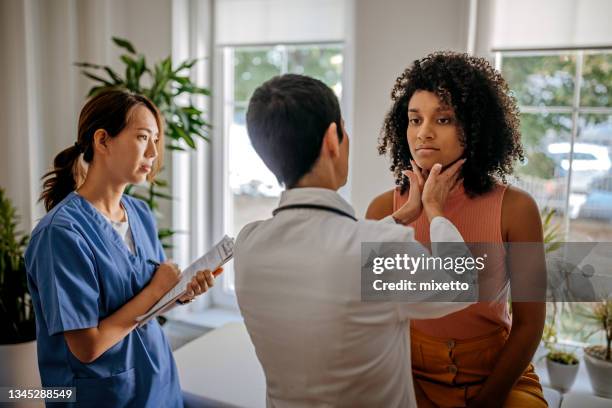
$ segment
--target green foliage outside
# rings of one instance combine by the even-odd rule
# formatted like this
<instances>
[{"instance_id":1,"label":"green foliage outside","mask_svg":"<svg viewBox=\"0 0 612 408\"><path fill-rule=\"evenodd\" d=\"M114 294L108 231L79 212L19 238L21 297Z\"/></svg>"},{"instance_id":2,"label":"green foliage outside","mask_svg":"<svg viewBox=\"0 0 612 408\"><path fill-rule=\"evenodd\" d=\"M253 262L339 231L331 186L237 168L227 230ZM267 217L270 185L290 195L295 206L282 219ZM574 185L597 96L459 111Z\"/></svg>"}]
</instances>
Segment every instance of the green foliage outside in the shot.
<instances>
[{"instance_id":1,"label":"green foliage outside","mask_svg":"<svg viewBox=\"0 0 612 408\"><path fill-rule=\"evenodd\" d=\"M234 101L239 104L247 102L256 88L264 82L272 77L286 73L304 74L313 77L322 81L332 88L341 82L342 72L342 50L336 46L280 46L263 48L259 47L242 47L234 50Z\"/></svg>"},{"instance_id":2,"label":"green foliage outside","mask_svg":"<svg viewBox=\"0 0 612 408\"><path fill-rule=\"evenodd\" d=\"M519 105L524 106L571 106L574 90L575 63L576 59L574 55L556 55L554 56L508 56L503 59L503 69L502 73L517 98Z\"/></svg>"},{"instance_id":3,"label":"green foliage outside","mask_svg":"<svg viewBox=\"0 0 612 408\"><path fill-rule=\"evenodd\" d=\"M608 107L612 106L612 53L606 54L590 54L586 55L583 67L583 80L581 96L581 105L585 106L600 107Z\"/></svg>"},{"instance_id":4,"label":"green foliage outside","mask_svg":"<svg viewBox=\"0 0 612 408\"><path fill-rule=\"evenodd\" d=\"M555 113L550 110L558 107L571 108L573 104L575 85L575 77L578 59L575 51L559 55L521 56L508 55L503 57L502 73L521 107L537 108L538 113L523 113L521 117L522 140L526 149L526 164L517 166L518 174L534 176L543 179L551 179L557 177L554 173L555 163L545 152L546 142L552 140L556 142L564 141L569 142L571 137L572 118L570 113ZM582 65L582 82L580 92L580 107L610 107L612 102L612 53L600 52L585 53ZM591 131L596 131L601 125L612 121L611 115L601 114L584 114L578 116L578 141Z\"/></svg>"},{"instance_id":5,"label":"green foliage outside","mask_svg":"<svg viewBox=\"0 0 612 408\"><path fill-rule=\"evenodd\" d=\"M247 102L255 89L265 81L277 75L280 75L282 70L282 55L276 48L267 48L265 49L235 49L234 54L234 101L239 102Z\"/></svg>"}]
</instances>

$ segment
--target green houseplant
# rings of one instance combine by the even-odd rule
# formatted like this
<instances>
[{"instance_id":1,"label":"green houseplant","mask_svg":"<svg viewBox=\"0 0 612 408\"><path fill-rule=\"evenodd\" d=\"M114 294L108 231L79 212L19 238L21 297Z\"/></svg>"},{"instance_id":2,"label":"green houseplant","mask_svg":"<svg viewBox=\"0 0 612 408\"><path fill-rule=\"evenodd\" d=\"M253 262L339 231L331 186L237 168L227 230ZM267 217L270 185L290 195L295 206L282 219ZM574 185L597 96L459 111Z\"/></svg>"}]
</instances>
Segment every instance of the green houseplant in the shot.
<instances>
[{"instance_id":1,"label":"green houseplant","mask_svg":"<svg viewBox=\"0 0 612 408\"><path fill-rule=\"evenodd\" d=\"M596 395L607 398L612 398L612 298L607 299L590 304L587 308L587 312L583 315L588 318L595 327L593 334L603 331L606 343L606 345L595 345L584 348L584 356L585 362L593 390Z\"/></svg>"},{"instance_id":2,"label":"green houseplant","mask_svg":"<svg viewBox=\"0 0 612 408\"><path fill-rule=\"evenodd\" d=\"M553 308L550 314L547 318L542 337L542 341L547 352L545 356L547 369L551 386L563 393L569 391L574 383L578 372L580 360L574 352L560 346L558 341L556 328L559 311L558 307L560 306L560 313L563 313L565 303L554 300L554 291L550 291L553 295L553 302L547 303ZM555 209L549 209L545 208L542 212L543 239L546 256L555 252L562 246L562 236L559 225L554 222L553 218L556 213Z\"/></svg>"},{"instance_id":3,"label":"green houseplant","mask_svg":"<svg viewBox=\"0 0 612 408\"><path fill-rule=\"evenodd\" d=\"M37 360L35 319L31 298L28 290L25 264L23 254L29 238L17 230L18 218L15 208L7 196L4 189L0 188L0 363L0 385L15 385L33 387L40 387L40 379L38 375Z\"/></svg>"},{"instance_id":4,"label":"green houseplant","mask_svg":"<svg viewBox=\"0 0 612 408\"><path fill-rule=\"evenodd\" d=\"M579 367L579 359L574 352L566 350L560 348L557 338L555 326L555 320L553 317L552 321L546 324L544 330L542 339L547 352L546 357L546 365L549 377L550 385L561 392L564 393L570 390L576 378Z\"/></svg>"},{"instance_id":5,"label":"green houseplant","mask_svg":"<svg viewBox=\"0 0 612 408\"><path fill-rule=\"evenodd\" d=\"M124 52L119 58L125 67L123 74L115 71L110 66L81 62L74 65L83 68L82 73L95 82L88 95L92 96L107 89L119 87L147 96L159 109L165 120L166 147L171 150L184 150L196 149L196 139L209 140L210 123L204 118L204 112L194 105L195 96L210 96L209 89L197 86L190 78L190 70L198 62L197 58L176 64L168 57L149 66L144 55L137 52L134 46L126 39L113 37L111 41ZM159 199L173 199L168 192L168 183L164 180L159 179L145 187L131 186L125 192L145 201L158 218L162 217L159 211ZM173 235L174 231L167 229L160 229L159 234L161 241Z\"/></svg>"},{"instance_id":6,"label":"green houseplant","mask_svg":"<svg viewBox=\"0 0 612 408\"><path fill-rule=\"evenodd\" d=\"M23 256L28 237L17 230L18 217L15 208L7 196L4 189L0 188L0 318L0 344L15 344L35 340L35 321L31 299L27 285L25 264Z\"/></svg>"}]
</instances>

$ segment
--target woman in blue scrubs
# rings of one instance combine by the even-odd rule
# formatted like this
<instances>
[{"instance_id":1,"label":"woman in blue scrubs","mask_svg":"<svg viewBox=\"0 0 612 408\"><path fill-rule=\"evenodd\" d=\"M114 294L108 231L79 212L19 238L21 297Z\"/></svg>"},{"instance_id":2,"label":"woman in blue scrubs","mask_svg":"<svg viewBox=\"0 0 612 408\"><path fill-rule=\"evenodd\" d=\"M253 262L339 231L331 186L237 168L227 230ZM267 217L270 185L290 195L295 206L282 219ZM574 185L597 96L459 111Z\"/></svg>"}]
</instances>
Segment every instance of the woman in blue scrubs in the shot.
<instances>
[{"instance_id":1,"label":"woman in blue scrubs","mask_svg":"<svg viewBox=\"0 0 612 408\"><path fill-rule=\"evenodd\" d=\"M184 407L176 368L168 342L155 318L141 328L136 327L136 317L143 314L179 281L180 270L174 264L166 262L152 213L145 203L122 193L128 185L151 180L161 165L163 142L163 121L157 108L145 97L121 90L113 90L98 95L88 101L80 113L77 142L57 155L53 170L46 175L42 199L48 212L34 230L26 254L28 282L35 307L39 366L43 386L61 386L76 387L76 406L126 407ZM179 302L189 301L215 284L211 271L201 271L187 287L187 293Z\"/></svg>"}]
</instances>

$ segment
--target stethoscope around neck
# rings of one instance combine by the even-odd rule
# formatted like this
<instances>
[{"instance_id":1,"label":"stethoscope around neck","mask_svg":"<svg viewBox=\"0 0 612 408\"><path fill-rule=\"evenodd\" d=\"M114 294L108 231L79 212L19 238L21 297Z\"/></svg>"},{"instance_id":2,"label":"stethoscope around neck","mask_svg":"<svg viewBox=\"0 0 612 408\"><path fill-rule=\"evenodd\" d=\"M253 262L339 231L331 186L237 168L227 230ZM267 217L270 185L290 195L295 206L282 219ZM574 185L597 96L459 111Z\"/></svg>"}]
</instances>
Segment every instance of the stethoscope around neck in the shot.
<instances>
[{"instance_id":1,"label":"stethoscope around neck","mask_svg":"<svg viewBox=\"0 0 612 408\"><path fill-rule=\"evenodd\" d=\"M357 221L357 218L350 214L344 211L337 208L323 205L313 204L293 204L291 205L281 206L275 209L272 213L273 216L276 216L279 212L288 210L301 209L310 209L330 212L342 216L352 219L353 221Z\"/></svg>"}]
</instances>

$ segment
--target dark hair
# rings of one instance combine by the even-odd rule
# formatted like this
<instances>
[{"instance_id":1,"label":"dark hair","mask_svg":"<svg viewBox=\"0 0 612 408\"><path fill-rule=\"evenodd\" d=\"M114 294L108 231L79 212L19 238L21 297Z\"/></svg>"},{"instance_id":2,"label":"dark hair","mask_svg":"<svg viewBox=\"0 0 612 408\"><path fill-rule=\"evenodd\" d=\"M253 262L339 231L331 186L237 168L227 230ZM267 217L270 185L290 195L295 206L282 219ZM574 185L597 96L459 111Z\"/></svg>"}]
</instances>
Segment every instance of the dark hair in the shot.
<instances>
[{"instance_id":1,"label":"dark hair","mask_svg":"<svg viewBox=\"0 0 612 408\"><path fill-rule=\"evenodd\" d=\"M318 158L324 135L331 123L336 123L340 143L343 136L339 102L332 90L321 81L307 76L292 74L287 74L272 78L256 89L250 100L246 117L249 137L254 148L265 164L286 188L293 188L301 177L310 171Z\"/></svg>"},{"instance_id":2,"label":"dark hair","mask_svg":"<svg viewBox=\"0 0 612 408\"><path fill-rule=\"evenodd\" d=\"M163 159L163 119L157 107L146 97L123 89L111 89L100 93L89 99L80 112L78 127L78 134L76 143L60 152L54 159L54 168L43 176L43 191L40 198L44 203L45 209L49 211L82 183L84 179L84 171L78 160L82 152L85 163L91 163L94 155L93 144L93 134L100 129L104 129L110 137L115 137L123 130L130 120L131 109L139 104L145 107L155 116L159 131L159 139L157 143L158 155L153 168L148 177L151 181L161 167Z\"/></svg>"},{"instance_id":3,"label":"dark hair","mask_svg":"<svg viewBox=\"0 0 612 408\"><path fill-rule=\"evenodd\" d=\"M411 156L407 140L408 116L407 112L409 101L415 92L421 90L433 92L440 98L441 102L453 108L459 124L459 134L464 147L467 160L462 168L463 185L468 195L475 196L490 191L498 177L504 183L506 176L512 173L514 164L517 159L524 160L523 151L520 139L518 107L504 79L485 59L461 53L447 52L436 52L416 61L398 77L391 94L393 105L386 117L379 141L378 151L381 155L389 152L392 162L390 168L403 194L410 185L407 178L400 171L411 168L410 162Z\"/></svg>"}]
</instances>

